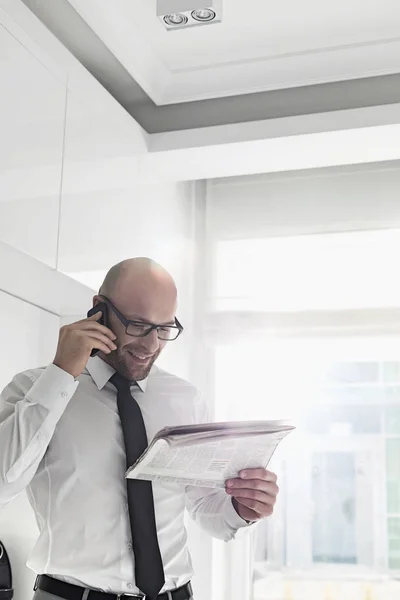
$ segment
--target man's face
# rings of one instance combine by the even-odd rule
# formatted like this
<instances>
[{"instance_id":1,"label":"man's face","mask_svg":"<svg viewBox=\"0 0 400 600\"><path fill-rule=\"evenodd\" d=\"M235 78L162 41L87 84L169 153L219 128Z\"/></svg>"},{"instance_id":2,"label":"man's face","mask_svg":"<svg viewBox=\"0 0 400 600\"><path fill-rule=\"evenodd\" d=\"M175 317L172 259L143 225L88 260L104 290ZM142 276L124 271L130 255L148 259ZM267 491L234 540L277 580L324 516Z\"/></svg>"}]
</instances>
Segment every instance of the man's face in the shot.
<instances>
[{"instance_id":1,"label":"man's face","mask_svg":"<svg viewBox=\"0 0 400 600\"><path fill-rule=\"evenodd\" d=\"M157 332L153 330L151 333L144 337L137 338L126 335L124 327L121 323L114 325L116 318L114 314L112 329L117 336L116 344L118 348L108 356L108 362L122 375L129 380L140 381L146 379L154 363L164 348L167 342L158 339Z\"/></svg>"},{"instance_id":2,"label":"man's face","mask_svg":"<svg viewBox=\"0 0 400 600\"><path fill-rule=\"evenodd\" d=\"M115 370L128 380L141 381L147 378L154 363L168 342L159 339L155 330L151 331L146 337L135 337L127 335L125 327L116 314L108 306L108 326L117 337L116 344L118 349L103 357ZM173 325L175 321L176 301L176 294L153 290L142 289L136 293L115 295L109 298L115 306L127 319L157 325Z\"/></svg>"}]
</instances>

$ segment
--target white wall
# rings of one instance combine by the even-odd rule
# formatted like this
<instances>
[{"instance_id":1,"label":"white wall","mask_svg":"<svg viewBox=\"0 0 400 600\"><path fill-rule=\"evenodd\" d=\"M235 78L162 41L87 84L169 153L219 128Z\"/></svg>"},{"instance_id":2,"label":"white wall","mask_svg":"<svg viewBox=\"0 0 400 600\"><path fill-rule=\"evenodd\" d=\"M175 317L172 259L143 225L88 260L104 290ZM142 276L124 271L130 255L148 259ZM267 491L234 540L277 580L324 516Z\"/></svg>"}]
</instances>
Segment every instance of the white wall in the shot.
<instances>
[{"instance_id":1,"label":"white wall","mask_svg":"<svg viewBox=\"0 0 400 600\"><path fill-rule=\"evenodd\" d=\"M126 112L19 0L0 0L0 43L6 50L6 60L0 64L0 77L7 93L0 96L0 240L79 280L89 287L96 288L107 270L116 262L135 255L148 255L163 263L176 278L181 292L180 316L189 334L191 328L192 224L192 192L190 183L157 183L157 173L153 172L152 181L142 179L142 162L147 152L147 136L136 122ZM189 371L188 335L166 355L165 366L186 377ZM60 315L77 314L69 308L61 307ZM84 313L90 307L78 302Z\"/></svg>"},{"instance_id":2,"label":"white wall","mask_svg":"<svg viewBox=\"0 0 400 600\"><path fill-rule=\"evenodd\" d=\"M71 315L81 312L91 300L91 291L82 285L34 258L0 241L0 389L3 389L16 373L32 368L45 365L52 361L56 348L60 323L60 314ZM24 565L37 537L37 528L33 513L24 492L14 501L0 511L0 539L5 543L12 562L15 596L15 600L24 600L31 597L34 574Z\"/></svg>"},{"instance_id":3,"label":"white wall","mask_svg":"<svg viewBox=\"0 0 400 600\"><path fill-rule=\"evenodd\" d=\"M40 62L4 25L0 5L0 44L2 55L0 66L1 89L0 104L0 239L54 267L56 262L59 195L62 163L65 102L65 80L61 81ZM41 236L31 234L39 229L43 230Z\"/></svg>"},{"instance_id":4,"label":"white wall","mask_svg":"<svg viewBox=\"0 0 400 600\"><path fill-rule=\"evenodd\" d=\"M183 377L189 377L189 364L190 354L188 346L192 330L191 315L193 264L192 209L190 184L171 183L162 185L157 184L137 186L119 190L105 189L97 193L75 194L65 199L62 212L59 269L97 291L105 274L112 265L126 258L137 256L150 256L168 268L176 280L179 291L179 306L178 317L185 328L185 334L165 351L160 364ZM111 201L113 209L109 210Z\"/></svg>"},{"instance_id":5,"label":"white wall","mask_svg":"<svg viewBox=\"0 0 400 600\"><path fill-rule=\"evenodd\" d=\"M0 0L0 45L3 51L0 72L3 92L0 99L0 239L54 267L58 266L60 204L64 195L102 191L105 181L110 182L110 176L120 182L134 182L138 177L140 155L147 152L146 134L132 118L40 22L20 0Z\"/></svg>"},{"instance_id":6,"label":"white wall","mask_svg":"<svg viewBox=\"0 0 400 600\"><path fill-rule=\"evenodd\" d=\"M91 304L92 288L96 288L107 270L117 261L136 255L149 255L171 270L181 291L179 315L188 332L164 354L162 365L185 377L189 376L192 317L193 200L191 183L170 182L164 185L157 184L157 173L143 179L141 161L147 150L147 137L135 122L37 20L19 0L0 0L0 46L6 48L6 61L0 63L2 90L0 105L0 290L8 292L0 297L0 330L3 343L0 352L0 384L4 386L16 371L49 362L54 354L60 317L63 323L84 315ZM15 576L16 600L31 598L33 575L23 566L36 536L36 526L24 494L0 513L0 534L9 549ZM193 526L194 554L204 583L201 551L197 552L199 534ZM197 600L205 600L201 578L196 585ZM62 273L70 273L74 281Z\"/></svg>"},{"instance_id":7,"label":"white wall","mask_svg":"<svg viewBox=\"0 0 400 600\"><path fill-rule=\"evenodd\" d=\"M21 300L13 297L4 292L0 292L0 330L1 334L0 355L0 389L3 389L15 374L28 368L32 368L47 364L53 359L58 336L59 324L59 317ZM31 597L35 575L24 565L37 537L37 526L26 496L25 491L13 502L0 511L0 538L5 544L12 564L13 574L13 583L15 591L15 600L24 600Z\"/></svg>"}]
</instances>

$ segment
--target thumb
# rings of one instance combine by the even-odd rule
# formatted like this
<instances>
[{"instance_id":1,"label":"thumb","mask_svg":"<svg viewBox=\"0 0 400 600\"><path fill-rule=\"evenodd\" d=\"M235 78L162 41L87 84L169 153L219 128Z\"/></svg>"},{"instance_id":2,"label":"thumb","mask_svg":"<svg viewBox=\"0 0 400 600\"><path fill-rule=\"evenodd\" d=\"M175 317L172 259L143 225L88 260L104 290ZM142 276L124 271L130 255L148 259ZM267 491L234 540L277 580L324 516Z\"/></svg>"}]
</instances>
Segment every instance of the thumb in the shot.
<instances>
[{"instance_id":1,"label":"thumb","mask_svg":"<svg viewBox=\"0 0 400 600\"><path fill-rule=\"evenodd\" d=\"M100 309L99 311L89 317L88 316L88 320L93 321L97 321L101 318L102 314L102 312Z\"/></svg>"}]
</instances>

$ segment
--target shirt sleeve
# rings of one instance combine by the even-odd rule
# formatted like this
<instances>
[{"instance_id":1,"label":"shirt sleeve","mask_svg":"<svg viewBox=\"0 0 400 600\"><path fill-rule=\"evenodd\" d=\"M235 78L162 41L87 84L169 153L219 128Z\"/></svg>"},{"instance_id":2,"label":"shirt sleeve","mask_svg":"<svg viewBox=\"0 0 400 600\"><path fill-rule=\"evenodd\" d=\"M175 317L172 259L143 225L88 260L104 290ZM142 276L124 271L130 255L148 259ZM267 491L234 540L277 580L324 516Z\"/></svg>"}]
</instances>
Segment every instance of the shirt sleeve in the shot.
<instances>
[{"instance_id":1,"label":"shirt sleeve","mask_svg":"<svg viewBox=\"0 0 400 600\"><path fill-rule=\"evenodd\" d=\"M242 519L238 514L233 506L231 497L226 494L225 490L190 486L186 486L186 507L193 520L203 529L216 538L226 541L233 539L238 531L246 528L250 529L252 524ZM210 414L206 402L199 396L197 395L195 409L195 421L198 423L205 423L210 422Z\"/></svg>"},{"instance_id":2,"label":"shirt sleeve","mask_svg":"<svg viewBox=\"0 0 400 600\"><path fill-rule=\"evenodd\" d=\"M72 376L51 363L45 370L30 371L17 375L0 395L0 508L15 498L31 481L44 455L55 430L57 424L79 384Z\"/></svg>"},{"instance_id":3,"label":"shirt sleeve","mask_svg":"<svg viewBox=\"0 0 400 600\"><path fill-rule=\"evenodd\" d=\"M226 541L233 539L238 531L245 528L250 529L251 524L244 520L239 516L234 508L230 497L226 494L224 490L191 486L187 486L186 491L186 507L193 520L203 529L216 538Z\"/></svg>"}]
</instances>

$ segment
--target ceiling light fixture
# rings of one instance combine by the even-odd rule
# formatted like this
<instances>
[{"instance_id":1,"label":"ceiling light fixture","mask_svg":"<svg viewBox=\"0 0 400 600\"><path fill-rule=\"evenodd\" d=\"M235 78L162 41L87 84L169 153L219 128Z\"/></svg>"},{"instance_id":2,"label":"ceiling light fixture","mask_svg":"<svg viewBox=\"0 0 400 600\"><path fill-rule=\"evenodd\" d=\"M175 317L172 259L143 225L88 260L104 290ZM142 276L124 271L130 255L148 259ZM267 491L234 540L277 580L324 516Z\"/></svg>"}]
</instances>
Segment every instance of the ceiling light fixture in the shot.
<instances>
[{"instance_id":1,"label":"ceiling light fixture","mask_svg":"<svg viewBox=\"0 0 400 600\"><path fill-rule=\"evenodd\" d=\"M203 26L208 24L221 23L222 19L222 0L157 0L157 15L167 31L186 29L195 26Z\"/></svg>"},{"instance_id":2,"label":"ceiling light fixture","mask_svg":"<svg viewBox=\"0 0 400 600\"><path fill-rule=\"evenodd\" d=\"M201 22L208 22L214 20L216 16L216 14L213 10L209 9L205 8L207 9L197 9L193 11L192 11L191 15L194 20Z\"/></svg>"},{"instance_id":3,"label":"ceiling light fixture","mask_svg":"<svg viewBox=\"0 0 400 600\"><path fill-rule=\"evenodd\" d=\"M185 15L181 15L183 14L175 13L177 14L164 15L163 19L165 23L166 24L172 27L185 25L188 21L188 17Z\"/></svg>"}]
</instances>

